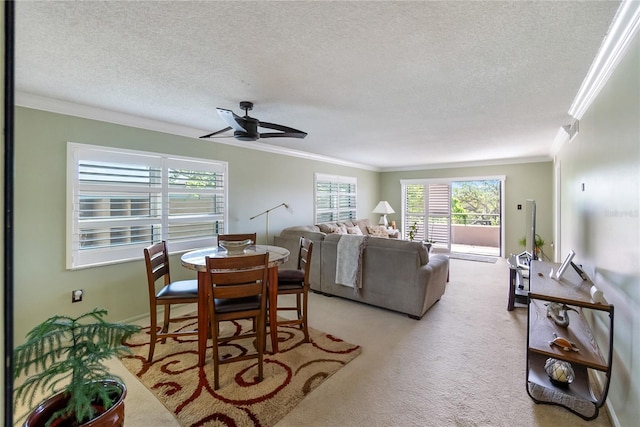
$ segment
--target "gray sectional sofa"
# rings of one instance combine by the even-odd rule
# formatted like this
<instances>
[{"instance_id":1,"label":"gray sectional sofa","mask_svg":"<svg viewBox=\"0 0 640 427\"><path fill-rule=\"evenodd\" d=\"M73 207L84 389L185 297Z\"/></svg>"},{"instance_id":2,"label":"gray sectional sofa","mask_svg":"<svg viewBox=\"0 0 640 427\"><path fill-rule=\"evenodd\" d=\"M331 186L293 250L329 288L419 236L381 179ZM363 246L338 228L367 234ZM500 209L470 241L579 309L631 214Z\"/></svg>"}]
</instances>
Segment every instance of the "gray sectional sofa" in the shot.
<instances>
[{"instance_id":1,"label":"gray sectional sofa","mask_svg":"<svg viewBox=\"0 0 640 427\"><path fill-rule=\"evenodd\" d=\"M300 235L313 240L314 246L312 257L310 277L311 289L319 293L338 296L408 314L411 318L420 319L432 305L436 303L443 295L449 278L449 257L444 254L430 254L423 243L391 238L377 237L370 235L369 230L373 228L368 219L343 222L340 230L358 228L362 231L363 248L361 252L361 278L358 285L352 287L337 283L336 271L339 253L345 258L345 250L359 251L346 246L346 240L339 249L341 239L354 239L343 234L324 232L334 229L333 224L326 224L290 227L283 230L275 239L275 245L287 248L293 254L297 253ZM295 268L295 255L281 268ZM353 257L357 258L357 254L347 254L346 258Z\"/></svg>"}]
</instances>

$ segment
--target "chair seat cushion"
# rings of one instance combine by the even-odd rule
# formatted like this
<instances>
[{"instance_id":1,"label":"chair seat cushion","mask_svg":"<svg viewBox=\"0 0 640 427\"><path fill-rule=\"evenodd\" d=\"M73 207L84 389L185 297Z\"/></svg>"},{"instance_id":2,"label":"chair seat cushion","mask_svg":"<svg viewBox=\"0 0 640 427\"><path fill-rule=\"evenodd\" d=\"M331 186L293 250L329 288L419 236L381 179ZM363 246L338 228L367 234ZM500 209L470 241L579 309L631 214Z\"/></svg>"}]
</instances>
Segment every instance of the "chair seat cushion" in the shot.
<instances>
[{"instance_id":1,"label":"chair seat cushion","mask_svg":"<svg viewBox=\"0 0 640 427\"><path fill-rule=\"evenodd\" d=\"M156 296L158 299L169 298L173 299L178 298L196 298L198 295L198 289L197 280L185 280L173 282L165 286L158 292Z\"/></svg>"},{"instance_id":2,"label":"chair seat cushion","mask_svg":"<svg viewBox=\"0 0 640 427\"><path fill-rule=\"evenodd\" d=\"M278 284L286 283L290 283L303 282L305 273L303 270L291 269L278 270Z\"/></svg>"},{"instance_id":3,"label":"chair seat cushion","mask_svg":"<svg viewBox=\"0 0 640 427\"><path fill-rule=\"evenodd\" d=\"M240 311L255 310L260 309L261 298L258 296L250 296L252 297L237 298L225 299L223 298L219 299L215 299L214 303L215 305L215 311L218 313L228 313Z\"/></svg>"},{"instance_id":4,"label":"chair seat cushion","mask_svg":"<svg viewBox=\"0 0 640 427\"><path fill-rule=\"evenodd\" d=\"M278 290L279 292L284 291L296 290L300 290L304 289L303 282L279 282L278 285Z\"/></svg>"}]
</instances>

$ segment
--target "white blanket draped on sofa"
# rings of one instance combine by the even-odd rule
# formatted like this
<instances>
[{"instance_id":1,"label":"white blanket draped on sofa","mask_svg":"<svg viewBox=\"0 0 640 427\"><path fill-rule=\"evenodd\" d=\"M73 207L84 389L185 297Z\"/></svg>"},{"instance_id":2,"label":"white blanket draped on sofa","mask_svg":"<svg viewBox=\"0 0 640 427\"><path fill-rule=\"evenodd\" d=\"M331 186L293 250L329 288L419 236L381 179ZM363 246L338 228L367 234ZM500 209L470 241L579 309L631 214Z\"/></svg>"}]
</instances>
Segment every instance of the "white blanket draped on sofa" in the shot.
<instances>
[{"instance_id":1,"label":"white blanket draped on sofa","mask_svg":"<svg viewBox=\"0 0 640 427\"><path fill-rule=\"evenodd\" d=\"M358 294L359 290L362 286L361 280L362 262L362 256L369 236L353 235L343 235L338 242L337 247L336 272L336 276L335 283L354 288L354 294Z\"/></svg>"}]
</instances>

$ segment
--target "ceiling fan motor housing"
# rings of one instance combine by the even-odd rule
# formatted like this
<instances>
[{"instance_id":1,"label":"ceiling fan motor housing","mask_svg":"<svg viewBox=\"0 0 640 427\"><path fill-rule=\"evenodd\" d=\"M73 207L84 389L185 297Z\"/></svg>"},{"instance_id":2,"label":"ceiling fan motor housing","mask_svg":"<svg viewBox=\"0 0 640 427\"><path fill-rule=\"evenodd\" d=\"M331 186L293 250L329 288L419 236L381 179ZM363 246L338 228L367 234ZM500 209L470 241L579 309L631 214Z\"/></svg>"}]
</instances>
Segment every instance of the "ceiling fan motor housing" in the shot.
<instances>
[{"instance_id":1,"label":"ceiling fan motor housing","mask_svg":"<svg viewBox=\"0 0 640 427\"><path fill-rule=\"evenodd\" d=\"M256 119L246 116L242 118L242 122L237 123L245 129L245 132L238 130L234 131L234 137L239 140L244 141L255 141L259 138L259 134L258 129L259 121Z\"/></svg>"}]
</instances>

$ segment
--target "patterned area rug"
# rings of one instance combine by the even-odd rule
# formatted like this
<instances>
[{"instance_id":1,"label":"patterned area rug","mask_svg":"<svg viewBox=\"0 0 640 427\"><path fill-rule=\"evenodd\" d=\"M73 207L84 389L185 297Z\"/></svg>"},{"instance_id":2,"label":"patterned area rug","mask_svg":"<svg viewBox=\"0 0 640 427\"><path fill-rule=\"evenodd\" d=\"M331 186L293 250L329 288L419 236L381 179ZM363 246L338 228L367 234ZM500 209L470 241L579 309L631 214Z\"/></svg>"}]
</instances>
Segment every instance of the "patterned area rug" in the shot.
<instances>
[{"instance_id":1,"label":"patterned area rug","mask_svg":"<svg viewBox=\"0 0 640 427\"><path fill-rule=\"evenodd\" d=\"M257 383L257 359L220 365L220 389L213 390L213 363L211 359L211 350L207 350L207 361L205 367L199 368L197 362L197 337L188 337L184 339L168 339L165 344L157 343L153 362L148 366L145 362L148 351L148 327L125 343L132 349L132 354L122 359L122 363L173 413L181 426L272 426L326 379L361 353L361 346L347 343L336 337L310 328L311 343L303 343L304 334L297 328L279 327L279 351L277 355L265 354L264 363L264 380ZM229 355L255 351L252 340L245 341L237 341L219 349L222 357L225 347ZM236 334L250 326L249 322L227 322L221 329L221 334ZM195 319L178 324L179 329L190 330L195 329ZM267 351L271 350L269 339L267 339Z\"/></svg>"}]
</instances>

